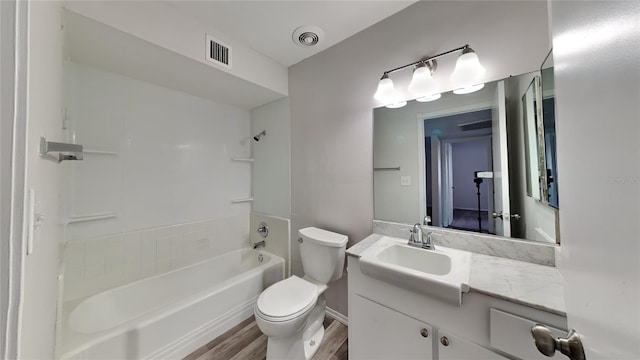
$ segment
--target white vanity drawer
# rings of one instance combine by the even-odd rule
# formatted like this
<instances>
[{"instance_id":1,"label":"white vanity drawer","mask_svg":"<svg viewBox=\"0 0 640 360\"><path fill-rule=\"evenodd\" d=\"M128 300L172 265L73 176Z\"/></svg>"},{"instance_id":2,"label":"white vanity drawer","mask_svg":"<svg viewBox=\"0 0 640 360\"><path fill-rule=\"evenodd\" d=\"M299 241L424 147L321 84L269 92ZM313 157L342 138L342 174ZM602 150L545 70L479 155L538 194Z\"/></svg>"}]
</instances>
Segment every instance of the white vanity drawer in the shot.
<instances>
[{"instance_id":1,"label":"white vanity drawer","mask_svg":"<svg viewBox=\"0 0 640 360\"><path fill-rule=\"evenodd\" d=\"M535 346L531 331L532 326L536 324L542 324L548 327L556 337L566 336L567 331L558 329L547 325L541 322L525 318L494 309L490 309L490 346L494 348L521 359L536 359L547 360L549 358L540 353Z\"/></svg>"}]
</instances>

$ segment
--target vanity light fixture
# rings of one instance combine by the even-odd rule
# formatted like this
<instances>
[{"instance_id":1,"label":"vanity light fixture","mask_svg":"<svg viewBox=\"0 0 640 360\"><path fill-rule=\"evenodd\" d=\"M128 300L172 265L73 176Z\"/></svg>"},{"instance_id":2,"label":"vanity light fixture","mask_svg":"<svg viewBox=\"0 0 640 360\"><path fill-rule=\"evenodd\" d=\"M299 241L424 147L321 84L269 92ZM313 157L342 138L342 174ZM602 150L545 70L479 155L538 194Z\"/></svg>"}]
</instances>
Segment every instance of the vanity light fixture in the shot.
<instances>
[{"instance_id":1,"label":"vanity light fixture","mask_svg":"<svg viewBox=\"0 0 640 360\"><path fill-rule=\"evenodd\" d=\"M454 94L467 94L482 89L484 85L481 80L485 70L480 63L477 54L467 45L433 56L427 56L418 61L390 70L384 72L379 82L377 90L374 95L374 99L383 102L387 108L398 108L406 105L406 102L395 88L389 74L409 67L414 66L414 70L412 79L408 89L411 94L415 97L416 101L423 102L438 100L441 96L441 91L432 76L437 67L437 63L436 59L455 52L461 51L453 73L451 79L455 87Z\"/></svg>"}]
</instances>

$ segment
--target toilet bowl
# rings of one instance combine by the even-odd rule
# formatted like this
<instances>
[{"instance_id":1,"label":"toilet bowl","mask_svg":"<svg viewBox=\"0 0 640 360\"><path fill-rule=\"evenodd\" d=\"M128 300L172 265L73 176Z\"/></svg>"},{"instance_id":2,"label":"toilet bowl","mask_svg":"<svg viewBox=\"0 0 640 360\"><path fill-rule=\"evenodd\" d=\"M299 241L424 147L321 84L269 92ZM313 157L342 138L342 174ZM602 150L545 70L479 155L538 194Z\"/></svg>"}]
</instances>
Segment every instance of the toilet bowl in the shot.
<instances>
[{"instance_id":1,"label":"toilet bowl","mask_svg":"<svg viewBox=\"0 0 640 360\"><path fill-rule=\"evenodd\" d=\"M285 359L290 360L309 360L315 353L323 340L324 334L323 322L325 314L326 302L323 292L328 288L327 283L340 278L342 274L346 244L348 240L346 236L315 228L300 229L300 250L305 276L301 278L295 275L274 284L261 293L254 308L256 322L261 331L268 337L267 352L267 360Z\"/></svg>"}]
</instances>

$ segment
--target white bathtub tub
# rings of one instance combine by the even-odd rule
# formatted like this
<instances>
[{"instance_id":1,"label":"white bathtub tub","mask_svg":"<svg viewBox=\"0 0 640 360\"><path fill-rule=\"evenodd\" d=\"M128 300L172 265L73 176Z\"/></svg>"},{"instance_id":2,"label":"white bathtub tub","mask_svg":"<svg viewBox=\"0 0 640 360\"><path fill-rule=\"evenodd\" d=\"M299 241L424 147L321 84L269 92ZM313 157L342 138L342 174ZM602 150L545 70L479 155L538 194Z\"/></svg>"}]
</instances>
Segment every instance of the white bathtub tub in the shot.
<instances>
[{"instance_id":1,"label":"white bathtub tub","mask_svg":"<svg viewBox=\"0 0 640 360\"><path fill-rule=\"evenodd\" d=\"M61 359L142 359L181 358L251 315L257 297L263 289L284 277L284 260L267 252L244 249L228 253L203 262L102 292L64 306Z\"/></svg>"}]
</instances>

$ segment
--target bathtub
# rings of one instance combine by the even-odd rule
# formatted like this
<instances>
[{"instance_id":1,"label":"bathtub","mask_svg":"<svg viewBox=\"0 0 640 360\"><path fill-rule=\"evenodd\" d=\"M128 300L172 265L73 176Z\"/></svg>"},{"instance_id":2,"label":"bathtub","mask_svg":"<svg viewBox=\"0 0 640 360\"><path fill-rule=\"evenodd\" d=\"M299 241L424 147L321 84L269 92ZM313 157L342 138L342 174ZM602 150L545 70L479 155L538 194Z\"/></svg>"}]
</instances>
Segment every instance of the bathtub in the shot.
<instances>
[{"instance_id":1,"label":"bathtub","mask_svg":"<svg viewBox=\"0 0 640 360\"><path fill-rule=\"evenodd\" d=\"M284 260L268 252L249 249L241 249L202 262L105 291L80 300L72 301L63 305L62 344L59 354L61 359L174 359L183 357L253 314L253 307L261 291L284 277Z\"/></svg>"}]
</instances>

